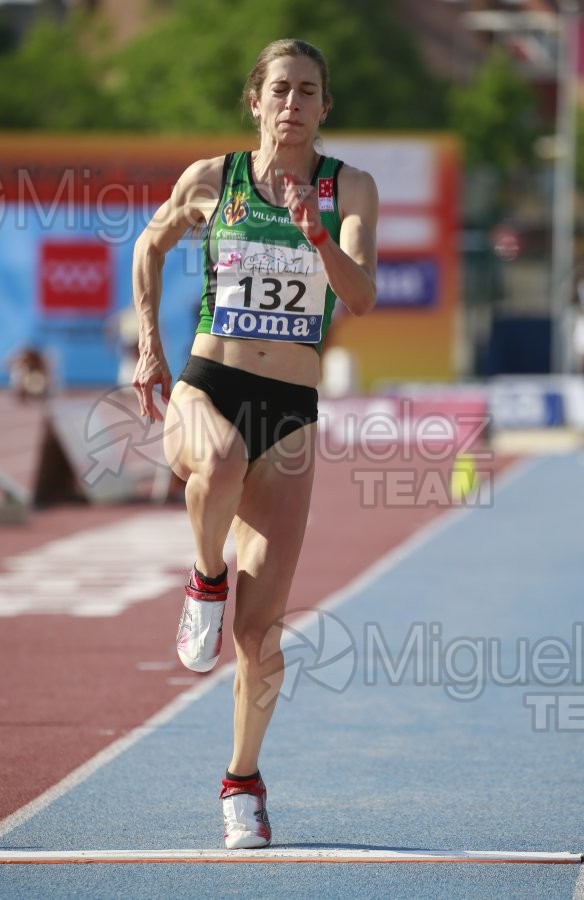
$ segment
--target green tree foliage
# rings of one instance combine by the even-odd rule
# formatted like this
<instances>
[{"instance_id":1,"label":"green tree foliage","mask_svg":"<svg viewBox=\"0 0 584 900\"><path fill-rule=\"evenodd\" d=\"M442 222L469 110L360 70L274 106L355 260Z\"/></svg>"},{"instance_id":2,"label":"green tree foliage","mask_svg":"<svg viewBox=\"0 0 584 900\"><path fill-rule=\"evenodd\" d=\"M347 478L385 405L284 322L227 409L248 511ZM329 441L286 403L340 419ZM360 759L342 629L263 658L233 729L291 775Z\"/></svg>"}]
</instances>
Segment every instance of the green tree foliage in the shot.
<instances>
[{"instance_id":1,"label":"green tree foliage","mask_svg":"<svg viewBox=\"0 0 584 900\"><path fill-rule=\"evenodd\" d=\"M331 128L400 129L444 127L445 121L444 90L424 69L409 33L400 25L390 1L362 0L358 7L352 0L283 0L193 0L176 0L165 18L116 53L103 54L103 46L86 53L91 37L90 22L61 26L45 24L36 28L19 52L0 56L0 127L14 128L81 129L99 127L155 132L228 132L242 129L240 97L245 78L261 48L278 37L302 37L320 46L329 60L335 105L328 121Z\"/></svg>"},{"instance_id":2,"label":"green tree foliage","mask_svg":"<svg viewBox=\"0 0 584 900\"><path fill-rule=\"evenodd\" d=\"M100 85L95 71L82 49L76 21L72 20L61 26L49 20L41 20L31 31L25 43L19 50L0 55L0 128L19 129L77 130L114 127L115 113L103 89Z\"/></svg>"},{"instance_id":3,"label":"green tree foliage","mask_svg":"<svg viewBox=\"0 0 584 900\"><path fill-rule=\"evenodd\" d=\"M121 118L127 127L154 130L203 131L226 131L241 128L239 102L242 86L260 48L282 36L301 37L318 45L328 58L335 104L328 121L332 128L432 128L444 123L442 93L419 61L412 39L398 23L390 3L379 4L373 0L363 0L358 8L349 0L274 0L268 5L262 0L241 0L237 4L224 0L180 0L176 13L163 30L143 37L125 50L117 61L117 79Z\"/></svg>"},{"instance_id":4,"label":"green tree foliage","mask_svg":"<svg viewBox=\"0 0 584 900\"><path fill-rule=\"evenodd\" d=\"M18 51L0 53L0 127L56 130L117 129L151 132L210 133L237 131L252 124L242 117L240 102L241 88L260 48L282 36L298 36L316 43L329 59L334 105L328 120L329 127L339 129L438 129L450 126L465 139L468 164L487 163L505 169L531 159L537 128L536 102L532 90L516 74L505 54L495 50L469 86L447 88L425 70L410 34L402 26L391 1L361 0L359 6L350 0L244 0L177 0L156 18L156 25L116 52L91 18L70 17L64 25L46 21L39 22Z\"/></svg>"},{"instance_id":5,"label":"green tree foliage","mask_svg":"<svg viewBox=\"0 0 584 900\"><path fill-rule=\"evenodd\" d=\"M469 85L453 87L449 94L450 125L461 135L465 143L467 165L488 164L505 171L532 162L534 158L534 143L541 130L534 91L514 70L508 57L503 51L495 48Z\"/></svg>"},{"instance_id":6,"label":"green tree foliage","mask_svg":"<svg viewBox=\"0 0 584 900\"><path fill-rule=\"evenodd\" d=\"M361 0L358 5L351 1L323 0L317 4L310 0L298 0L289 7L289 32L313 42L323 50L329 63L335 105L328 120L331 128L354 129L443 129L445 125L445 89L438 79L427 71L417 51L412 35L400 22L391 0L381 3L376 0Z\"/></svg>"},{"instance_id":7,"label":"green tree foliage","mask_svg":"<svg viewBox=\"0 0 584 900\"><path fill-rule=\"evenodd\" d=\"M239 97L247 61L245 52L248 42L244 38L251 28L244 14L247 1L236 4L221 0L192 3L179 0L176 12L153 33L147 33L122 50L114 61L112 68L112 81L121 122L125 128L134 130L189 132L200 131L219 132L240 129ZM272 10L267 7L268 20ZM265 25L266 15L260 24Z\"/></svg>"}]
</instances>

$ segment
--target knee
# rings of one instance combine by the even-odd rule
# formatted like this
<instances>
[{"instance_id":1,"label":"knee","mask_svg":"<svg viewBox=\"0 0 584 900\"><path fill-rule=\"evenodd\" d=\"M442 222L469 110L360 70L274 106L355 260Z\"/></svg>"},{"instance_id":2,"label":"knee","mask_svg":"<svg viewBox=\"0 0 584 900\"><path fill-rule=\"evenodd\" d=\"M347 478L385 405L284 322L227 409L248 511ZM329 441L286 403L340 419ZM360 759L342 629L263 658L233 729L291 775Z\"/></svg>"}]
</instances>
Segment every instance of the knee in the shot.
<instances>
[{"instance_id":1,"label":"knee","mask_svg":"<svg viewBox=\"0 0 584 900\"><path fill-rule=\"evenodd\" d=\"M239 623L235 621L233 631L234 639L238 660L245 664L248 668L259 669L266 667L273 671L281 669L283 657L280 648L281 628L274 624L261 626L256 623Z\"/></svg>"},{"instance_id":2,"label":"knee","mask_svg":"<svg viewBox=\"0 0 584 900\"><path fill-rule=\"evenodd\" d=\"M245 468L240 461L217 455L214 455L202 461L194 461L193 468L188 474L195 474L197 478L190 478L187 482L187 499L192 499L210 496L230 495L237 491L242 489L245 472Z\"/></svg>"},{"instance_id":3,"label":"knee","mask_svg":"<svg viewBox=\"0 0 584 900\"><path fill-rule=\"evenodd\" d=\"M176 434L176 429L166 429L163 435L163 450L166 461L170 469L180 478L186 482L192 471L183 463L182 456L185 442L181 440L181 436Z\"/></svg>"}]
</instances>

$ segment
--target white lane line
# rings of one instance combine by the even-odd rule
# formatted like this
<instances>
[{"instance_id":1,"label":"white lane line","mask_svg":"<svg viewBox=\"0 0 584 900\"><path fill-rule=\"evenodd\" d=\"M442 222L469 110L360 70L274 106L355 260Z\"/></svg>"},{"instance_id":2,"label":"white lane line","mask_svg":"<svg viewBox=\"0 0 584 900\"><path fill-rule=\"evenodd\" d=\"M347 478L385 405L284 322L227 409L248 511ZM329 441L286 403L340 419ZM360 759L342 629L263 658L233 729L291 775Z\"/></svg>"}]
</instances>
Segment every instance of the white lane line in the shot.
<instances>
[{"instance_id":1,"label":"white lane line","mask_svg":"<svg viewBox=\"0 0 584 900\"><path fill-rule=\"evenodd\" d=\"M232 674L235 670L235 663L231 662L222 666L211 675L205 676L201 683L182 693L143 724L111 744L38 797L0 822L0 837L20 826L110 762L142 738L169 721ZM348 600L350 596L364 589L375 579L388 572L470 511L463 508L456 508L441 515L370 566L346 586L328 596L315 608L329 610ZM498 481L499 489L505 489L537 463L530 460L517 463ZM311 619L311 613L306 613L293 622L295 627L302 627L302 623ZM293 635L284 634L282 639L292 639Z\"/></svg>"},{"instance_id":2,"label":"white lane line","mask_svg":"<svg viewBox=\"0 0 584 900\"><path fill-rule=\"evenodd\" d=\"M146 661L138 662L136 668L140 671L165 671L174 670L178 665L173 661L166 660L164 661Z\"/></svg>"},{"instance_id":3,"label":"white lane line","mask_svg":"<svg viewBox=\"0 0 584 900\"><path fill-rule=\"evenodd\" d=\"M184 849L145 851L125 850L67 851L0 851L0 864L77 864L100 863L186 863L263 864L318 863L347 864L444 863L457 863L573 864L578 865L582 863L582 853L558 852L475 851L402 851L334 848L328 849L264 849L257 850L232 850Z\"/></svg>"},{"instance_id":4,"label":"white lane line","mask_svg":"<svg viewBox=\"0 0 584 900\"><path fill-rule=\"evenodd\" d=\"M8 571L0 574L0 617L34 613L49 614L68 614L81 617L106 617L118 615L132 605L158 597L177 586L177 570L188 571L197 554L186 510L151 512L54 540L37 549L10 557L3 562ZM228 562L235 557L234 537L229 533L224 555Z\"/></svg>"}]
</instances>

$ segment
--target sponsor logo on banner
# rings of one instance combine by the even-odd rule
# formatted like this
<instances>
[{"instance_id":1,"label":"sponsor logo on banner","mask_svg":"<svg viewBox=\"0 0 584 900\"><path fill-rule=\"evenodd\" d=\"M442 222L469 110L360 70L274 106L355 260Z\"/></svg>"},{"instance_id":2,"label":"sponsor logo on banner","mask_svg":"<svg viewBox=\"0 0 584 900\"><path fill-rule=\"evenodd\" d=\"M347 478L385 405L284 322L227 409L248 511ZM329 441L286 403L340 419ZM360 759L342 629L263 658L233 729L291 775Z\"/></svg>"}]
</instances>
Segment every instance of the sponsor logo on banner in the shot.
<instances>
[{"instance_id":1,"label":"sponsor logo on banner","mask_svg":"<svg viewBox=\"0 0 584 900\"><path fill-rule=\"evenodd\" d=\"M320 211L334 211L334 177L318 178L318 202Z\"/></svg>"},{"instance_id":2,"label":"sponsor logo on banner","mask_svg":"<svg viewBox=\"0 0 584 900\"><path fill-rule=\"evenodd\" d=\"M221 219L224 224L228 226L234 226L239 224L247 219L250 213L249 205L247 202L247 193L239 191L233 194L226 202L223 207L221 214Z\"/></svg>"},{"instance_id":3,"label":"sponsor logo on banner","mask_svg":"<svg viewBox=\"0 0 584 900\"><path fill-rule=\"evenodd\" d=\"M425 308L434 306L437 302L439 291L439 273L437 261L431 260L393 261L379 260L377 274L377 307L402 307Z\"/></svg>"},{"instance_id":4,"label":"sponsor logo on banner","mask_svg":"<svg viewBox=\"0 0 584 900\"><path fill-rule=\"evenodd\" d=\"M556 427L565 425L564 396L557 383L532 377L528 379L503 378L489 386L489 401L490 411L493 416L493 424L496 429L520 429Z\"/></svg>"},{"instance_id":5,"label":"sponsor logo on banner","mask_svg":"<svg viewBox=\"0 0 584 900\"><path fill-rule=\"evenodd\" d=\"M80 241L70 242L45 241L41 247L40 272L40 293L41 309L50 312L60 312L100 313L107 312L111 306L112 290L112 270L108 246L104 243Z\"/></svg>"}]
</instances>

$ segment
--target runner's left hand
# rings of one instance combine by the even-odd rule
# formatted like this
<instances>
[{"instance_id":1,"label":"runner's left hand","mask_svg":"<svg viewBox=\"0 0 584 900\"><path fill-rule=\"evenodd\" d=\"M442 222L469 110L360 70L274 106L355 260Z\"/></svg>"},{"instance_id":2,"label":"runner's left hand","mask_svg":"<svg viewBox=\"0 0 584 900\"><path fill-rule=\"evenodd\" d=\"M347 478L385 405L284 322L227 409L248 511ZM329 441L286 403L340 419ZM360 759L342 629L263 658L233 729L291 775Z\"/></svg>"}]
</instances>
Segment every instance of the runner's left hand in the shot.
<instances>
[{"instance_id":1,"label":"runner's left hand","mask_svg":"<svg viewBox=\"0 0 584 900\"><path fill-rule=\"evenodd\" d=\"M291 222L302 231L309 240L322 231L323 226L319 210L317 193L312 185L306 185L299 181L293 173L283 172L283 178L285 191L284 196L284 201L289 210Z\"/></svg>"}]
</instances>

